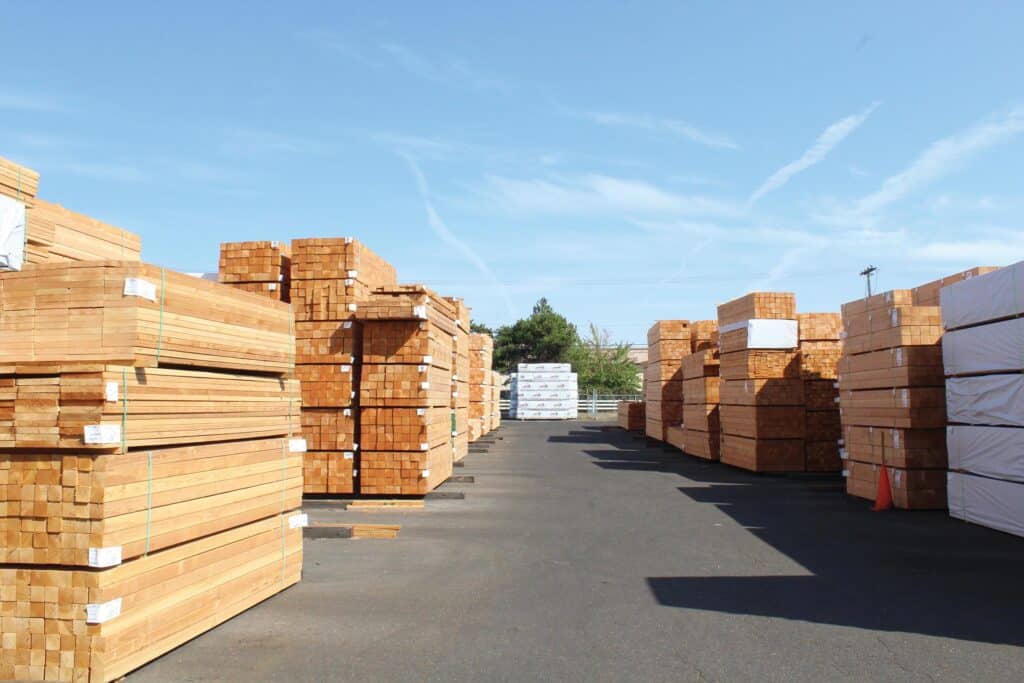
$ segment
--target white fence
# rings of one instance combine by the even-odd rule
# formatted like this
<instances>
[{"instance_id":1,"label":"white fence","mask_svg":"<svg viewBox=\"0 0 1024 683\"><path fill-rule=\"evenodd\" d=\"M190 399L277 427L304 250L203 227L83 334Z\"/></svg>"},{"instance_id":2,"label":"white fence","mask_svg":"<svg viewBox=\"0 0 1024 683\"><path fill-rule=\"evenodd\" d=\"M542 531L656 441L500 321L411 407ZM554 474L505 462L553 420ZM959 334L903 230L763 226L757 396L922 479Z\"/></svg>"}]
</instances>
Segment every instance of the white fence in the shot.
<instances>
[{"instance_id":1,"label":"white fence","mask_svg":"<svg viewBox=\"0 0 1024 683\"><path fill-rule=\"evenodd\" d=\"M599 413L617 412L618 403L622 401L636 401L643 400L642 395L610 395L592 394L588 396L581 396L578 400L578 412L584 414L595 415ZM510 407L510 400L507 398L500 398L500 410L507 412Z\"/></svg>"}]
</instances>

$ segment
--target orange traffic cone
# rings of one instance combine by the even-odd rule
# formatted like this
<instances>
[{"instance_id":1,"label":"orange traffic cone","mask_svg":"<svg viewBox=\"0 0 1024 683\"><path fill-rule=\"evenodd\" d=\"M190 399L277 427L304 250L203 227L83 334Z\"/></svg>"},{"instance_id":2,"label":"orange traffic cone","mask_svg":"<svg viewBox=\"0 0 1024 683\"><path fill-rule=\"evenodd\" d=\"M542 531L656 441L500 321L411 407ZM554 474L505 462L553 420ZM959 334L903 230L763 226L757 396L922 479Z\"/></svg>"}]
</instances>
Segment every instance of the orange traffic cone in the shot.
<instances>
[{"instance_id":1,"label":"orange traffic cone","mask_svg":"<svg viewBox=\"0 0 1024 683\"><path fill-rule=\"evenodd\" d=\"M878 480L878 489L875 503L872 509L874 511L883 511L891 509L893 506L892 493L887 468L883 464Z\"/></svg>"}]
</instances>

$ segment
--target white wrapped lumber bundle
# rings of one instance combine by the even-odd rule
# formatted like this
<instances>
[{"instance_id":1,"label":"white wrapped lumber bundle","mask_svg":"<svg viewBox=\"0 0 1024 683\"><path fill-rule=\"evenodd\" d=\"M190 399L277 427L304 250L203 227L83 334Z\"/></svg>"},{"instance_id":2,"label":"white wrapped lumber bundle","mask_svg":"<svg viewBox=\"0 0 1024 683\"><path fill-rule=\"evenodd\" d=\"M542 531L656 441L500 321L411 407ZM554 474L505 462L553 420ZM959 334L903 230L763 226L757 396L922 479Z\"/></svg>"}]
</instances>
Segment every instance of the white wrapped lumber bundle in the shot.
<instances>
[{"instance_id":1,"label":"white wrapped lumber bundle","mask_svg":"<svg viewBox=\"0 0 1024 683\"><path fill-rule=\"evenodd\" d=\"M206 372L175 368L136 368L102 365L91 368L79 365L76 371L53 375L0 375L0 448L80 449L125 452L130 449L249 438L287 436L300 424L298 381L270 376L220 372Z\"/></svg>"},{"instance_id":2,"label":"white wrapped lumber bundle","mask_svg":"<svg viewBox=\"0 0 1024 683\"><path fill-rule=\"evenodd\" d=\"M99 570L70 567L0 567L0 679L106 682L115 680L301 580L302 559L302 528L305 515L280 510L280 501L277 515L141 556L111 568Z\"/></svg>"},{"instance_id":3,"label":"white wrapped lumber bundle","mask_svg":"<svg viewBox=\"0 0 1024 683\"><path fill-rule=\"evenodd\" d=\"M125 454L96 454L59 451L35 451L5 455L0 462L0 536L6 540L0 548L0 563L65 565L107 567L190 540L279 514L283 499L289 510L301 506L302 482L302 454L292 452L287 438L269 438L133 451Z\"/></svg>"},{"instance_id":4,"label":"white wrapped lumber bundle","mask_svg":"<svg viewBox=\"0 0 1024 683\"><path fill-rule=\"evenodd\" d=\"M0 272L0 366L26 367L33 364L120 363L141 367L168 365L208 369L248 371L280 375L290 371L295 350L289 306L211 282L142 263L121 261L99 261L40 265L24 272Z\"/></svg>"}]
</instances>

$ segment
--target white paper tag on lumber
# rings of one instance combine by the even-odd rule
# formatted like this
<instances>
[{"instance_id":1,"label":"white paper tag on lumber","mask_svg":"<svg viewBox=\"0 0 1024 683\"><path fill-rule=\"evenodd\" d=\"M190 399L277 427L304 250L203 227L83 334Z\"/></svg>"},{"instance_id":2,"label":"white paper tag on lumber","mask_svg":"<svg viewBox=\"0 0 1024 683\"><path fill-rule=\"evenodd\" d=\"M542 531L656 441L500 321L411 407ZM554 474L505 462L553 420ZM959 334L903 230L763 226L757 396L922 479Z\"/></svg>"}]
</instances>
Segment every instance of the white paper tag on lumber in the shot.
<instances>
[{"instance_id":1,"label":"white paper tag on lumber","mask_svg":"<svg viewBox=\"0 0 1024 683\"><path fill-rule=\"evenodd\" d=\"M347 278L352 279L354 279L358 277L358 271L356 270L347 270Z\"/></svg>"},{"instance_id":2,"label":"white paper tag on lumber","mask_svg":"<svg viewBox=\"0 0 1024 683\"><path fill-rule=\"evenodd\" d=\"M349 451L347 451L343 453L343 459L347 460L351 460L355 457L354 456L353 452Z\"/></svg>"},{"instance_id":3,"label":"white paper tag on lumber","mask_svg":"<svg viewBox=\"0 0 1024 683\"><path fill-rule=\"evenodd\" d=\"M126 278L124 285L124 296L135 296L155 302L156 300L157 289L156 284L140 278Z\"/></svg>"},{"instance_id":4,"label":"white paper tag on lumber","mask_svg":"<svg viewBox=\"0 0 1024 683\"><path fill-rule=\"evenodd\" d=\"M354 286L355 282L356 281L350 278L344 279L344 283L346 287L350 287Z\"/></svg>"},{"instance_id":5,"label":"white paper tag on lumber","mask_svg":"<svg viewBox=\"0 0 1024 683\"><path fill-rule=\"evenodd\" d=\"M431 355L424 355L422 358L422 363L424 364L428 364L432 363L432 359L433 360Z\"/></svg>"},{"instance_id":6,"label":"white paper tag on lumber","mask_svg":"<svg viewBox=\"0 0 1024 683\"><path fill-rule=\"evenodd\" d=\"M425 319L428 317L427 313L427 309L426 305L419 305L413 307L413 314L416 318Z\"/></svg>"},{"instance_id":7,"label":"white paper tag on lumber","mask_svg":"<svg viewBox=\"0 0 1024 683\"><path fill-rule=\"evenodd\" d=\"M417 416L424 416L426 413L426 409L422 408L418 408L417 411Z\"/></svg>"},{"instance_id":8,"label":"white paper tag on lumber","mask_svg":"<svg viewBox=\"0 0 1024 683\"><path fill-rule=\"evenodd\" d=\"M420 450L423 451L428 451L429 449L429 443L423 442L421 442L420 446Z\"/></svg>"},{"instance_id":9,"label":"white paper tag on lumber","mask_svg":"<svg viewBox=\"0 0 1024 683\"><path fill-rule=\"evenodd\" d=\"M428 371L428 366L426 365L422 365L422 364L417 366L418 372L420 373L424 373Z\"/></svg>"},{"instance_id":10,"label":"white paper tag on lumber","mask_svg":"<svg viewBox=\"0 0 1024 683\"><path fill-rule=\"evenodd\" d=\"M290 438L288 444L289 448L289 452L296 453L306 453L308 446L305 438Z\"/></svg>"},{"instance_id":11,"label":"white paper tag on lumber","mask_svg":"<svg viewBox=\"0 0 1024 683\"><path fill-rule=\"evenodd\" d=\"M353 243L354 238L350 237L346 237L342 239L346 245Z\"/></svg>"},{"instance_id":12,"label":"white paper tag on lumber","mask_svg":"<svg viewBox=\"0 0 1024 683\"><path fill-rule=\"evenodd\" d=\"M357 304L353 303L349 303L351 304L348 304L348 310L351 312L355 312L359 309L358 308Z\"/></svg>"},{"instance_id":13,"label":"white paper tag on lumber","mask_svg":"<svg viewBox=\"0 0 1024 683\"><path fill-rule=\"evenodd\" d=\"M88 555L88 566L95 568L106 568L120 565L122 562L122 546L117 546L93 548L89 548Z\"/></svg>"},{"instance_id":14,"label":"white paper tag on lumber","mask_svg":"<svg viewBox=\"0 0 1024 683\"><path fill-rule=\"evenodd\" d=\"M430 475L430 469L426 469L421 472L421 477L425 479L429 477Z\"/></svg>"},{"instance_id":15,"label":"white paper tag on lumber","mask_svg":"<svg viewBox=\"0 0 1024 683\"><path fill-rule=\"evenodd\" d=\"M290 529L303 528L308 526L308 514L304 513L289 516L288 522Z\"/></svg>"},{"instance_id":16,"label":"white paper tag on lumber","mask_svg":"<svg viewBox=\"0 0 1024 683\"><path fill-rule=\"evenodd\" d=\"M342 365L341 364L340 369L342 373L350 373L351 371L351 366L349 365Z\"/></svg>"},{"instance_id":17,"label":"white paper tag on lumber","mask_svg":"<svg viewBox=\"0 0 1024 683\"><path fill-rule=\"evenodd\" d=\"M347 417L351 417L352 413L351 409L347 408L342 411L343 416Z\"/></svg>"},{"instance_id":18,"label":"white paper tag on lumber","mask_svg":"<svg viewBox=\"0 0 1024 683\"><path fill-rule=\"evenodd\" d=\"M86 605L86 622L89 624L102 624L120 615L122 604L122 598L118 598L104 603L94 603Z\"/></svg>"},{"instance_id":19,"label":"white paper tag on lumber","mask_svg":"<svg viewBox=\"0 0 1024 683\"><path fill-rule=\"evenodd\" d=\"M358 469L353 469L353 478L357 477L359 472Z\"/></svg>"},{"instance_id":20,"label":"white paper tag on lumber","mask_svg":"<svg viewBox=\"0 0 1024 683\"><path fill-rule=\"evenodd\" d=\"M269 291L273 292L277 290L278 285L275 283L270 283L268 286L268 291Z\"/></svg>"},{"instance_id":21,"label":"white paper tag on lumber","mask_svg":"<svg viewBox=\"0 0 1024 683\"><path fill-rule=\"evenodd\" d=\"M119 390L118 383L112 381L110 382L106 382L105 387L105 400L108 402L117 402L119 397Z\"/></svg>"},{"instance_id":22,"label":"white paper tag on lumber","mask_svg":"<svg viewBox=\"0 0 1024 683\"><path fill-rule=\"evenodd\" d=\"M359 449L359 445L358 443L354 443L353 446L353 450L358 451Z\"/></svg>"},{"instance_id":23,"label":"white paper tag on lumber","mask_svg":"<svg viewBox=\"0 0 1024 683\"><path fill-rule=\"evenodd\" d=\"M347 321L343 322L343 329L351 329L353 324L351 321Z\"/></svg>"},{"instance_id":24,"label":"white paper tag on lumber","mask_svg":"<svg viewBox=\"0 0 1024 683\"><path fill-rule=\"evenodd\" d=\"M429 390L430 386L430 385L429 381L428 381L421 382L420 387L423 390Z\"/></svg>"},{"instance_id":25,"label":"white paper tag on lumber","mask_svg":"<svg viewBox=\"0 0 1024 683\"><path fill-rule=\"evenodd\" d=\"M24 257L26 224L26 208L24 203L5 196L0 196L0 269L19 271L23 268Z\"/></svg>"},{"instance_id":26,"label":"white paper tag on lumber","mask_svg":"<svg viewBox=\"0 0 1024 683\"><path fill-rule=\"evenodd\" d=\"M99 424L97 425L86 425L84 428L84 443L91 445L104 445L121 443L121 429L120 425L106 424Z\"/></svg>"}]
</instances>

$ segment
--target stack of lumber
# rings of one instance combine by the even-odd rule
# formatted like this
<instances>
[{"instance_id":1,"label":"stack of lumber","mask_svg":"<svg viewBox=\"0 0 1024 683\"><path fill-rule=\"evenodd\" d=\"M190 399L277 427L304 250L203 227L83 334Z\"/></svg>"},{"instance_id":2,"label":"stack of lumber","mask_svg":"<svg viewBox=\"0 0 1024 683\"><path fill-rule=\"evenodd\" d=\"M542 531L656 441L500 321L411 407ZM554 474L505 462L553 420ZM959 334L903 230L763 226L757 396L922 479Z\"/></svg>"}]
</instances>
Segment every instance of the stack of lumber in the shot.
<instances>
[{"instance_id":1,"label":"stack of lumber","mask_svg":"<svg viewBox=\"0 0 1024 683\"><path fill-rule=\"evenodd\" d=\"M941 345L943 332L939 305L921 305L918 301L934 301L937 280L916 290L893 290L842 305L844 335L838 378L847 493L875 501L884 467L895 506L906 509L942 509L947 506L946 487L947 452L945 439L946 403ZM964 279L965 272L949 280Z\"/></svg>"},{"instance_id":2,"label":"stack of lumber","mask_svg":"<svg viewBox=\"0 0 1024 683\"><path fill-rule=\"evenodd\" d=\"M519 363L510 383L510 417L519 420L550 419L575 419L578 415L578 375L573 372L569 363Z\"/></svg>"},{"instance_id":3,"label":"stack of lumber","mask_svg":"<svg viewBox=\"0 0 1024 683\"><path fill-rule=\"evenodd\" d=\"M710 458L714 452L714 459L718 460L717 359L714 363L713 369L715 373L714 404L707 404L704 391L707 387L700 388L693 403L687 400L685 389L686 362L693 356L713 352L716 360L718 342L717 321L709 320L689 322L689 347L682 345L673 349L673 353L681 353L681 369L678 375L681 379L678 396L682 404L679 408L682 420L678 423L664 423L665 442L686 453L687 430L691 431L690 440L694 443L697 457ZM700 361L692 361L697 364L690 370L697 373L692 378L703 377L701 373L711 365ZM665 355L664 347L658 350L658 358L664 363ZM695 421L692 426L687 424L687 414ZM662 402L662 408L664 413L664 406L667 400ZM689 402L691 407L687 408Z\"/></svg>"},{"instance_id":4,"label":"stack of lumber","mask_svg":"<svg viewBox=\"0 0 1024 683\"><path fill-rule=\"evenodd\" d=\"M619 401L617 408L617 422L619 427L628 431L643 433L646 427L645 418L644 401Z\"/></svg>"},{"instance_id":5,"label":"stack of lumber","mask_svg":"<svg viewBox=\"0 0 1024 683\"><path fill-rule=\"evenodd\" d=\"M836 313L801 313L797 315L799 340L800 368L805 404L805 470L809 472L841 472L843 468L839 448L839 442L842 436L838 401L838 389L836 385L838 364L842 349L841 339L842 327L841 315Z\"/></svg>"},{"instance_id":6,"label":"stack of lumber","mask_svg":"<svg viewBox=\"0 0 1024 683\"><path fill-rule=\"evenodd\" d=\"M26 209L33 205L38 191L39 176L38 172L0 157L0 270L19 270L23 267L25 259L26 224Z\"/></svg>"},{"instance_id":7,"label":"stack of lumber","mask_svg":"<svg viewBox=\"0 0 1024 683\"><path fill-rule=\"evenodd\" d=\"M662 320L656 322L648 331L648 362L644 372L644 384L646 432L647 437L662 441L667 441L667 426L680 426L683 422L682 358L691 353L692 346L690 324L688 320Z\"/></svg>"},{"instance_id":8,"label":"stack of lumber","mask_svg":"<svg viewBox=\"0 0 1024 683\"><path fill-rule=\"evenodd\" d=\"M461 298L446 298L455 308L456 333L453 337L452 386L452 435L454 443L454 459L457 463L468 454L469 437L470 403L469 381L470 377L470 341L471 311Z\"/></svg>"},{"instance_id":9,"label":"stack of lumber","mask_svg":"<svg viewBox=\"0 0 1024 683\"><path fill-rule=\"evenodd\" d=\"M219 282L226 284L276 300L286 302L290 302L290 280L291 266L290 247L288 243L276 241L246 241L248 242L221 243L218 274Z\"/></svg>"},{"instance_id":10,"label":"stack of lumber","mask_svg":"<svg viewBox=\"0 0 1024 683\"><path fill-rule=\"evenodd\" d=\"M489 335L480 333L470 333L469 338L470 347L469 402L469 442L475 441L490 431L490 415L487 405L489 399L491 382L490 373L493 363L493 340Z\"/></svg>"},{"instance_id":11,"label":"stack of lumber","mask_svg":"<svg viewBox=\"0 0 1024 683\"><path fill-rule=\"evenodd\" d=\"M290 295L295 322L297 376L302 380L303 405L301 421L308 448L305 458L305 493L310 494L353 494L359 491L360 448L358 395L363 355L362 323L354 318L356 311L375 287L395 285L395 270L360 242L351 238L294 239L291 245L291 274L284 279L290 281ZM275 260L271 254L268 270L262 272L273 276Z\"/></svg>"},{"instance_id":12,"label":"stack of lumber","mask_svg":"<svg viewBox=\"0 0 1024 683\"><path fill-rule=\"evenodd\" d=\"M490 425L490 430L495 432L500 426L501 420L500 397L503 381L500 373L496 371L491 371L491 384L490 407L491 414Z\"/></svg>"},{"instance_id":13,"label":"stack of lumber","mask_svg":"<svg viewBox=\"0 0 1024 683\"><path fill-rule=\"evenodd\" d=\"M360 305L356 314L363 325L363 361L359 383L360 444L360 493L366 495L425 495L452 476L453 454L451 401L454 357L452 339L457 334L456 306L421 285L379 288Z\"/></svg>"},{"instance_id":14,"label":"stack of lumber","mask_svg":"<svg viewBox=\"0 0 1024 683\"><path fill-rule=\"evenodd\" d=\"M720 364L717 348L699 350L683 359L682 368L684 405L683 406L683 443L682 450L687 454L709 460L720 460L719 374Z\"/></svg>"},{"instance_id":15,"label":"stack of lumber","mask_svg":"<svg viewBox=\"0 0 1024 683\"><path fill-rule=\"evenodd\" d=\"M804 442L805 430L804 388L800 370L795 296L791 293L755 292L718 306L720 356L719 411L721 429L720 460L730 465L753 471L803 471L805 466Z\"/></svg>"},{"instance_id":16,"label":"stack of lumber","mask_svg":"<svg viewBox=\"0 0 1024 683\"><path fill-rule=\"evenodd\" d=\"M134 262L70 262L35 266L27 271L0 273L0 317L4 342L0 347L0 669L0 678L105 681L117 678L298 581L301 569L302 440L291 438L298 429L300 398L294 372L290 313L286 305L210 282Z\"/></svg>"},{"instance_id":17,"label":"stack of lumber","mask_svg":"<svg viewBox=\"0 0 1024 683\"><path fill-rule=\"evenodd\" d=\"M0 196L7 197L27 204L31 206L38 192L40 177L38 172L9 160L0 157Z\"/></svg>"},{"instance_id":18,"label":"stack of lumber","mask_svg":"<svg viewBox=\"0 0 1024 683\"><path fill-rule=\"evenodd\" d=\"M946 377L947 427L949 466L947 489L950 514L954 517L1024 537L1024 358L1024 261L993 272L963 279L941 290L941 314L945 332L942 343L943 364Z\"/></svg>"}]
</instances>

